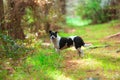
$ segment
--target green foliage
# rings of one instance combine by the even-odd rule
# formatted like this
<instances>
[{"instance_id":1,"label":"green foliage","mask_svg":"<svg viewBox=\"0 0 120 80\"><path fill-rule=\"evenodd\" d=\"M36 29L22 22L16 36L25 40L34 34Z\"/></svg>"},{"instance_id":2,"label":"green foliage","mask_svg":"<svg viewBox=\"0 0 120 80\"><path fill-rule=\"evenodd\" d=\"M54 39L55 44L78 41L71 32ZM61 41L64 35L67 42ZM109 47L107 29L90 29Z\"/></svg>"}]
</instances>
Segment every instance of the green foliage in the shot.
<instances>
[{"instance_id":1,"label":"green foliage","mask_svg":"<svg viewBox=\"0 0 120 80\"><path fill-rule=\"evenodd\" d=\"M25 12L26 10L26 14L23 16L22 23L23 21L22 25L28 27L27 30L29 28L33 28L33 27L35 20L34 15L33 17L33 12L31 8L26 8Z\"/></svg>"},{"instance_id":2,"label":"green foliage","mask_svg":"<svg viewBox=\"0 0 120 80\"><path fill-rule=\"evenodd\" d=\"M36 50L33 54L33 55L28 56L25 60L23 64L19 67L16 67L16 71L15 74L14 74L12 79L16 80L17 79L23 80L24 79L29 79L38 80L36 79L40 80L38 79L43 80L53 80L53 77L50 77L58 74L61 74L61 72L56 72L54 75L54 72L58 70L61 66L62 64L63 56L57 54L53 49L49 49L39 48L39 50ZM36 47L38 47L37 44Z\"/></svg>"},{"instance_id":3,"label":"green foliage","mask_svg":"<svg viewBox=\"0 0 120 80\"><path fill-rule=\"evenodd\" d=\"M0 74L0 80L5 80L5 76L7 75L7 70L2 70L0 73L2 72L2 74ZM0 69L1 69L1 68L0 67Z\"/></svg>"},{"instance_id":4,"label":"green foliage","mask_svg":"<svg viewBox=\"0 0 120 80\"><path fill-rule=\"evenodd\" d=\"M26 22L26 23L30 24L34 23L34 19L32 14L33 14L32 10L30 8L26 8L26 16L25 14L23 18L27 20L25 20Z\"/></svg>"},{"instance_id":5,"label":"green foliage","mask_svg":"<svg viewBox=\"0 0 120 80\"><path fill-rule=\"evenodd\" d=\"M26 48L22 45L17 44L18 41L17 40L13 40L11 37L4 34L0 33L0 52L1 52L0 56L4 56L3 55L7 57L18 58L20 54L21 55L22 53L26 53Z\"/></svg>"},{"instance_id":6,"label":"green foliage","mask_svg":"<svg viewBox=\"0 0 120 80\"><path fill-rule=\"evenodd\" d=\"M75 18L68 17L66 18L66 22L68 26L73 26L71 27L76 26L83 26L87 25L91 23L91 20L90 19L82 20L81 17L77 16L79 17L73 17Z\"/></svg>"},{"instance_id":7,"label":"green foliage","mask_svg":"<svg viewBox=\"0 0 120 80\"><path fill-rule=\"evenodd\" d=\"M101 23L106 22L110 20L109 17L112 16L111 13L107 12L110 11L109 6L107 6L103 8L102 8L100 4L101 4L101 0L86 0L84 1L83 1L77 9L77 14L83 18L84 19L88 19L92 20L92 23Z\"/></svg>"},{"instance_id":8,"label":"green foliage","mask_svg":"<svg viewBox=\"0 0 120 80\"><path fill-rule=\"evenodd\" d=\"M41 49L42 50L40 50L36 53L34 54L37 54L32 57L29 57L27 60L27 64L35 65L33 66L37 69L41 68L39 69L47 69L45 68L56 69L58 66L59 68L61 64L58 63L62 60L62 59L63 58L56 53L55 55L55 52L53 50L47 49L45 51Z\"/></svg>"},{"instance_id":9,"label":"green foliage","mask_svg":"<svg viewBox=\"0 0 120 80\"><path fill-rule=\"evenodd\" d=\"M119 25L119 19L117 22L117 20L113 20L115 21L112 21L108 23L94 25L90 25L78 27L73 27L77 30L75 32L69 33L64 33L66 32L60 33L61 36L65 36L78 35L82 37L84 37L82 38L86 41L84 42L90 42L94 44L95 45L100 45L101 43L101 39L105 38L105 37L116 33L120 30L116 29L115 30L113 26Z\"/></svg>"}]
</instances>

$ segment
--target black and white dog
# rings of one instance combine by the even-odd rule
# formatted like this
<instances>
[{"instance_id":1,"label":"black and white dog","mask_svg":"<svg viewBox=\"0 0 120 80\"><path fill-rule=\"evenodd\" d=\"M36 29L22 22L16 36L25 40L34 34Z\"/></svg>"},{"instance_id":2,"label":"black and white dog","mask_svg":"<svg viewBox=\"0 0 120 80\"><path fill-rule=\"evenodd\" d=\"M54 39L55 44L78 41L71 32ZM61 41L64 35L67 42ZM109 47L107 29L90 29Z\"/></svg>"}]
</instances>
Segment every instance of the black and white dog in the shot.
<instances>
[{"instance_id":1,"label":"black and white dog","mask_svg":"<svg viewBox=\"0 0 120 80\"><path fill-rule=\"evenodd\" d=\"M61 37L56 33L58 32L49 31L50 37L51 42L53 43L54 47L59 54L60 50L73 46L74 46L77 51L79 55L79 56L83 57L84 55L83 51L81 49L82 46L88 46L91 44L85 44L82 38L78 36L71 36L67 38L63 37Z\"/></svg>"}]
</instances>

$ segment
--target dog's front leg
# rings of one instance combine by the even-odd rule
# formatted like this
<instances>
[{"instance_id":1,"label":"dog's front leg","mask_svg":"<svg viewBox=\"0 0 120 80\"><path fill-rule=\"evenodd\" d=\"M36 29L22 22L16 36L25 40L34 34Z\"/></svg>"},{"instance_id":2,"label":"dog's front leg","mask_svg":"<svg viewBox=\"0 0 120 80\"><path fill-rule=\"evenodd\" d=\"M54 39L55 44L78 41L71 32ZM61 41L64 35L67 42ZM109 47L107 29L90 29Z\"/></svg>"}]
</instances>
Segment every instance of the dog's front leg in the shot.
<instances>
[{"instance_id":1,"label":"dog's front leg","mask_svg":"<svg viewBox=\"0 0 120 80\"><path fill-rule=\"evenodd\" d=\"M60 49L55 48L56 52L60 54Z\"/></svg>"}]
</instances>

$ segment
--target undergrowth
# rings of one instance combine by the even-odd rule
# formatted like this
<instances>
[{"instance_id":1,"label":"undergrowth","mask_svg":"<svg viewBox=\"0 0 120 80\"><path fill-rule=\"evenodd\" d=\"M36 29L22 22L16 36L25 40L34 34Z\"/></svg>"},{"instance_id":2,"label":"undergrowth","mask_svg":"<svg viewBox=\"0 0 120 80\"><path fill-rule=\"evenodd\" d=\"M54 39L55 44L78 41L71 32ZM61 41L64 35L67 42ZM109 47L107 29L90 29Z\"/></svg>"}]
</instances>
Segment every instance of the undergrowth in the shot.
<instances>
[{"instance_id":1,"label":"undergrowth","mask_svg":"<svg viewBox=\"0 0 120 80\"><path fill-rule=\"evenodd\" d=\"M91 49L83 48L84 49L85 57L83 58L79 58L75 50L72 49L72 48L61 51L61 54L56 53L56 52L52 46L53 45L45 46L47 45L43 45L44 41L43 39L39 40L33 40L32 44L27 44L27 40L25 44L25 41L24 43L28 49L24 48L24 49L28 51L21 50L24 52L23 55L19 56L20 55L16 55L17 58L7 57L9 58L0 58L0 68L0 80L85 80L90 77L96 78L96 77L101 80L118 80L120 79L119 75L120 77L120 57L119 52L117 55L116 50L118 50L120 46L120 45L113 42L105 41L104 40L105 37L113 34L118 32L120 31L114 27L117 26L119 24L118 21L114 21L116 22L113 22L102 24L78 27L69 27L75 29L75 31L71 33L67 33L63 30L62 32L59 32L59 35L62 36L67 37L65 36L78 35L80 36L85 40L83 41L91 43L96 46L102 45L108 45L107 47L103 47L95 49ZM32 47L32 50L29 48Z\"/></svg>"}]
</instances>

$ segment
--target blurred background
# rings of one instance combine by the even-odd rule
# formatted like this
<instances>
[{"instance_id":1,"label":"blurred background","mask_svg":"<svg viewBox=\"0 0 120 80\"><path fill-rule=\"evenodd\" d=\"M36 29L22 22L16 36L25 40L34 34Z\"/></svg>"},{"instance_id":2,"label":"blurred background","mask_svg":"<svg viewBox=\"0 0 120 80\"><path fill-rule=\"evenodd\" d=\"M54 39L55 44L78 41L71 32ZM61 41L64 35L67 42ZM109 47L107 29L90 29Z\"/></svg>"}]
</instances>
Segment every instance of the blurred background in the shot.
<instances>
[{"instance_id":1,"label":"blurred background","mask_svg":"<svg viewBox=\"0 0 120 80\"><path fill-rule=\"evenodd\" d=\"M120 52L120 0L0 0L0 80L120 80L120 54L115 54ZM60 36L67 37L67 36L76 35L81 36L85 41L85 42L93 44L93 46L89 48L85 49L85 58L81 59L78 58L76 53L74 49L68 49L62 52L64 54L58 55L57 54L54 49L50 43L49 36L49 30L58 31Z\"/></svg>"},{"instance_id":2,"label":"blurred background","mask_svg":"<svg viewBox=\"0 0 120 80\"><path fill-rule=\"evenodd\" d=\"M20 1L14 0L1 0L0 5L0 26L1 32L14 38L15 39L25 39L25 36L29 33L37 33L39 36L42 35L42 31L46 33L50 29L54 30L57 28L58 28L64 24L70 26L82 26L90 24L98 24L108 22L112 20L116 20L120 18L120 1L118 0L71 0L73 1L67 0L18 0Z\"/></svg>"}]
</instances>

